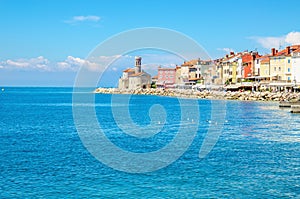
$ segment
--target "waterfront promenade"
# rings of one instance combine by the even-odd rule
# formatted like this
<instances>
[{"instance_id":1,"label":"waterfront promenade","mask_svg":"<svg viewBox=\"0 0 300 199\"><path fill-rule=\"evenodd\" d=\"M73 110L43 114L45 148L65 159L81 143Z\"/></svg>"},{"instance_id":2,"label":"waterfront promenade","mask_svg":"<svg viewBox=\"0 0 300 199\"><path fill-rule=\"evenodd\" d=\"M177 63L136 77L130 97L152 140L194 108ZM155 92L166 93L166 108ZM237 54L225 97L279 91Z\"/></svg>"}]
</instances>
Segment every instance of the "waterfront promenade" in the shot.
<instances>
[{"instance_id":1,"label":"waterfront promenade","mask_svg":"<svg viewBox=\"0 0 300 199\"><path fill-rule=\"evenodd\" d=\"M180 89L139 89L131 90L127 89L107 88L97 88L93 93L114 94L123 94L146 95L156 95L160 96L181 97L185 98L204 99L214 99L231 100L254 101L281 101L296 102L300 100L300 93L284 92L272 92L268 91L256 92L244 91L242 92L238 91L234 92L228 91L206 91L208 90L200 91Z\"/></svg>"}]
</instances>

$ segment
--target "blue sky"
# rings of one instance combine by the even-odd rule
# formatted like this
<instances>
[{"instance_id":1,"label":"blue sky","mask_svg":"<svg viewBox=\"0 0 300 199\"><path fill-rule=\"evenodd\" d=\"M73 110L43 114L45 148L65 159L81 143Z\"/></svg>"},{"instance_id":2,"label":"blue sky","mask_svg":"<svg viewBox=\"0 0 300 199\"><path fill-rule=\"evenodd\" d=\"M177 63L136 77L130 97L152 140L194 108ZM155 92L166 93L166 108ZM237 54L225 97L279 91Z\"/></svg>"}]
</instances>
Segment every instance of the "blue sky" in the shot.
<instances>
[{"instance_id":1,"label":"blue sky","mask_svg":"<svg viewBox=\"0 0 300 199\"><path fill-rule=\"evenodd\" d=\"M246 1L233 0L229 1L178 1L174 0L130 1L96 0L98 1L80 0L69 1L65 0L0 0L0 85L7 86L72 86L78 69L84 58L100 43L111 36L130 29L146 27L161 27L175 30L187 35L195 40L205 48L212 58L223 56L228 51L258 50L261 54L268 53L271 46L278 47L298 43L300 39L300 22L299 18L300 6L300 1L296 0L281 1L271 0L260 1L256 0ZM128 58L120 62L123 66L117 67L107 72L108 76L112 74L116 78L109 78L103 85L108 86L115 84L116 79L121 73L121 68L130 66L134 61ZM173 61L169 55L160 55L168 58L155 60L149 58L143 60L153 63L161 61L161 65L181 64L175 57Z\"/></svg>"}]
</instances>

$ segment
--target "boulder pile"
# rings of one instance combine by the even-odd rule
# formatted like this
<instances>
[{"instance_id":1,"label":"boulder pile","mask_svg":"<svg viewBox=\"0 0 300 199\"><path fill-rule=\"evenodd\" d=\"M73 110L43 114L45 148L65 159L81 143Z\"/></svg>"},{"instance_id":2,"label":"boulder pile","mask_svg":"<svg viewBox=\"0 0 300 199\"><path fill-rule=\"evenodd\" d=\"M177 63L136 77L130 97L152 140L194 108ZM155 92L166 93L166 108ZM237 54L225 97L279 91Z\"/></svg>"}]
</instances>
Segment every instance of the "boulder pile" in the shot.
<instances>
[{"instance_id":1,"label":"boulder pile","mask_svg":"<svg viewBox=\"0 0 300 199\"><path fill-rule=\"evenodd\" d=\"M145 95L156 95L161 96L180 97L184 98L207 99L217 99L232 100L255 101L280 101L295 102L300 100L300 93L282 92L272 92L268 91L258 92L252 92L248 91L240 92L239 91L235 92L227 91L228 92L222 91L199 91L179 89L140 89L130 90L128 89L124 90L120 90L116 88L97 88L93 93L112 94L122 94Z\"/></svg>"}]
</instances>

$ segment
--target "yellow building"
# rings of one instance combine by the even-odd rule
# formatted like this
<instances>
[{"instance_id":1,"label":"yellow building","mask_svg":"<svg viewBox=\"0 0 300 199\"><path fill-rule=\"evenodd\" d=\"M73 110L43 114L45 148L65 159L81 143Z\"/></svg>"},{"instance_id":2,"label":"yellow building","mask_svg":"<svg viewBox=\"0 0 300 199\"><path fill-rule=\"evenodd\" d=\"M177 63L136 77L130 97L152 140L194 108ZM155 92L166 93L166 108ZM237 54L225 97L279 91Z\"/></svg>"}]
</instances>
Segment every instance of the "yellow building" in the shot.
<instances>
[{"instance_id":1,"label":"yellow building","mask_svg":"<svg viewBox=\"0 0 300 199\"><path fill-rule=\"evenodd\" d=\"M176 66L176 75L175 84L181 84L182 80L181 79L181 67L180 66Z\"/></svg>"},{"instance_id":2,"label":"yellow building","mask_svg":"<svg viewBox=\"0 0 300 199\"><path fill-rule=\"evenodd\" d=\"M270 76L270 60L269 56L264 56L260 58L260 76L263 77L269 78Z\"/></svg>"},{"instance_id":3,"label":"yellow building","mask_svg":"<svg viewBox=\"0 0 300 199\"><path fill-rule=\"evenodd\" d=\"M232 52L224 58L222 59L220 64L222 68L222 83L225 84L226 82L229 83L233 83L233 84L237 83L237 75L238 61L237 61L240 55L239 54L235 54Z\"/></svg>"},{"instance_id":4,"label":"yellow building","mask_svg":"<svg viewBox=\"0 0 300 199\"><path fill-rule=\"evenodd\" d=\"M291 50L289 45L287 48L271 56L270 57L270 72L271 80L276 81L280 81L289 83L292 79L291 74Z\"/></svg>"}]
</instances>

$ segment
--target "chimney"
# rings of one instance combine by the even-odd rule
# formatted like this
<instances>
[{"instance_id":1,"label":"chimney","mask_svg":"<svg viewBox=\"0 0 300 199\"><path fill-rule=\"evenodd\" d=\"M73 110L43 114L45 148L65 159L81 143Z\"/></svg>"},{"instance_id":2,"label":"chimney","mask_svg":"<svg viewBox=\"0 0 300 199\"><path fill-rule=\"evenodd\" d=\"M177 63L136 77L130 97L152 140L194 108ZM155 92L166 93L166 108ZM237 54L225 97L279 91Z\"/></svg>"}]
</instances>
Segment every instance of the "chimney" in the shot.
<instances>
[{"instance_id":1,"label":"chimney","mask_svg":"<svg viewBox=\"0 0 300 199\"><path fill-rule=\"evenodd\" d=\"M290 46L287 46L286 49L287 54L290 54Z\"/></svg>"},{"instance_id":2,"label":"chimney","mask_svg":"<svg viewBox=\"0 0 300 199\"><path fill-rule=\"evenodd\" d=\"M275 48L272 48L271 51L271 55L274 56L276 52Z\"/></svg>"},{"instance_id":3,"label":"chimney","mask_svg":"<svg viewBox=\"0 0 300 199\"><path fill-rule=\"evenodd\" d=\"M234 54L234 52L230 52L230 55L233 56Z\"/></svg>"}]
</instances>

